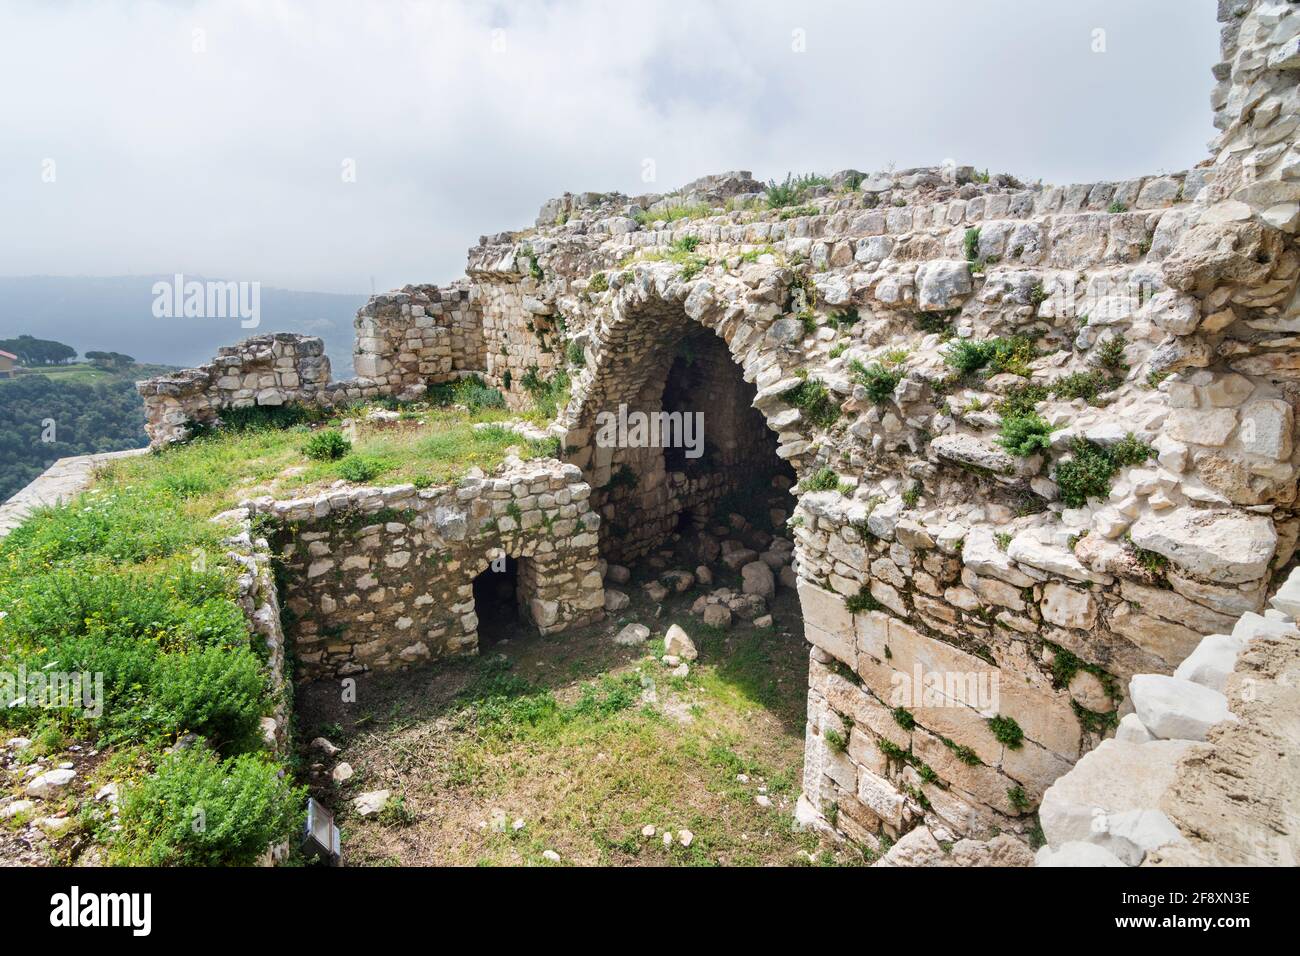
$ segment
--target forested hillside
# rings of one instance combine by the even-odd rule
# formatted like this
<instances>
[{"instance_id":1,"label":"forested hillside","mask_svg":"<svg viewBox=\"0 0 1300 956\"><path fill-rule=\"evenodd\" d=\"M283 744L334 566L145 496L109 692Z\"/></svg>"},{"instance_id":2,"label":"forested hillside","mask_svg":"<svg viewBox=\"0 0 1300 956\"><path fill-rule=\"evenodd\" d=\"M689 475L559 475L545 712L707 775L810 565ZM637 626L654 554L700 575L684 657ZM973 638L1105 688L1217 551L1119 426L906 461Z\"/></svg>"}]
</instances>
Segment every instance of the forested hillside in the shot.
<instances>
[{"instance_id":1,"label":"forested hillside","mask_svg":"<svg viewBox=\"0 0 1300 956\"><path fill-rule=\"evenodd\" d=\"M120 450L146 445L143 406L132 382L147 373L138 367L113 375L83 367L80 376L73 377L75 365L51 374L24 374L12 380L0 380L0 502L8 498L60 457ZM89 376L95 381L77 380Z\"/></svg>"}]
</instances>

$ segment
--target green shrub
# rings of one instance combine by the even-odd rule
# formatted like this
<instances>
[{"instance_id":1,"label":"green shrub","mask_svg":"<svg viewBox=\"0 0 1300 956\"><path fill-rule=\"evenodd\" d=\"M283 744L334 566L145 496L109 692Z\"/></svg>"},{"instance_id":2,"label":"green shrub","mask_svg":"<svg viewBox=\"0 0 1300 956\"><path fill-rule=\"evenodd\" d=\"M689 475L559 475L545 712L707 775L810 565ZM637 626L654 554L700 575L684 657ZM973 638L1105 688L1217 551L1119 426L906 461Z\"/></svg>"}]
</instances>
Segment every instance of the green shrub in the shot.
<instances>
[{"instance_id":1,"label":"green shrub","mask_svg":"<svg viewBox=\"0 0 1300 956\"><path fill-rule=\"evenodd\" d=\"M1104 500L1110 494L1111 480L1118 469L1143 463L1154 454L1154 449L1130 433L1109 449L1077 437L1071 446L1071 459L1058 462L1054 477L1060 489L1062 500L1068 507L1082 507L1090 496Z\"/></svg>"},{"instance_id":2,"label":"green shrub","mask_svg":"<svg viewBox=\"0 0 1300 956\"><path fill-rule=\"evenodd\" d=\"M369 481L384 471L385 467L382 462L371 456L349 455L341 461L338 470L339 475L347 481L359 483Z\"/></svg>"},{"instance_id":3,"label":"green shrub","mask_svg":"<svg viewBox=\"0 0 1300 956\"><path fill-rule=\"evenodd\" d=\"M1115 463L1101 446L1081 438L1075 438L1071 448L1071 458L1057 463L1053 477L1060 490L1062 501L1067 507L1076 508L1085 506L1089 497L1104 499L1110 494L1110 483L1116 468Z\"/></svg>"},{"instance_id":4,"label":"green shrub","mask_svg":"<svg viewBox=\"0 0 1300 956\"><path fill-rule=\"evenodd\" d=\"M251 749L257 742L266 679L262 663L251 650L208 647L189 653L173 653L160 656L154 677L153 700L160 726L176 733L193 732L209 738L222 747L237 751Z\"/></svg>"},{"instance_id":5,"label":"green shrub","mask_svg":"<svg viewBox=\"0 0 1300 956\"><path fill-rule=\"evenodd\" d=\"M1142 464L1155 455L1155 450L1149 445L1137 438L1133 433L1129 431L1124 438L1117 442L1109 448L1109 455L1117 467L1123 467L1134 466Z\"/></svg>"},{"instance_id":6,"label":"green shrub","mask_svg":"<svg viewBox=\"0 0 1300 956\"><path fill-rule=\"evenodd\" d=\"M300 820L305 792L281 778L278 766L259 755L244 755L224 761L202 746L192 746L164 759L154 775L127 789L122 798L120 830L111 843L114 862L154 866L246 866L255 863L270 845L289 838Z\"/></svg>"},{"instance_id":7,"label":"green shrub","mask_svg":"<svg viewBox=\"0 0 1300 956\"><path fill-rule=\"evenodd\" d=\"M29 573L18 575L0 585L0 606L7 614L0 624L0 633L7 648L56 648L64 640L89 636L105 641L146 642L168 650L207 646L232 647L247 643L247 623L233 600L233 585L227 577L217 571L197 572L185 567L155 567L147 573L117 570L83 561L42 571L34 568Z\"/></svg>"},{"instance_id":8,"label":"green shrub","mask_svg":"<svg viewBox=\"0 0 1300 956\"><path fill-rule=\"evenodd\" d=\"M1048 389L1044 386L1032 383L1025 383L1008 390L997 404L997 411L1005 416L1029 415L1034 414L1037 403L1045 400L1048 396Z\"/></svg>"},{"instance_id":9,"label":"green shrub","mask_svg":"<svg viewBox=\"0 0 1300 956\"><path fill-rule=\"evenodd\" d=\"M43 563L64 561L87 555L97 555L118 563L136 563L208 545L215 547L220 536L215 526L191 520L168 504L170 496L161 491L137 487L109 492L88 492L64 506L37 509L21 525L0 541L0 557L20 555L29 568Z\"/></svg>"},{"instance_id":10,"label":"green shrub","mask_svg":"<svg viewBox=\"0 0 1300 956\"><path fill-rule=\"evenodd\" d=\"M952 344L945 355L945 362L964 375L970 375L987 367L991 374L1010 373L1025 376L1030 374L1029 363L1039 355L1032 340L1026 336L1016 335L1006 338L996 338L980 341L960 340Z\"/></svg>"},{"instance_id":11,"label":"green shrub","mask_svg":"<svg viewBox=\"0 0 1300 956\"><path fill-rule=\"evenodd\" d=\"M879 602L870 592L868 586L863 585L857 594L846 597L844 602L847 610L853 614L879 610L883 607Z\"/></svg>"},{"instance_id":12,"label":"green shrub","mask_svg":"<svg viewBox=\"0 0 1300 956\"><path fill-rule=\"evenodd\" d=\"M973 262L978 258L978 249L981 232L980 228L976 227L966 229L963 240L963 246L966 260Z\"/></svg>"},{"instance_id":13,"label":"green shrub","mask_svg":"<svg viewBox=\"0 0 1300 956\"><path fill-rule=\"evenodd\" d=\"M351 443L339 430L329 429L312 434L303 447L303 451L306 456L315 460L325 461L340 459L350 452L352 447Z\"/></svg>"},{"instance_id":14,"label":"green shrub","mask_svg":"<svg viewBox=\"0 0 1300 956\"><path fill-rule=\"evenodd\" d=\"M1100 392L1112 387L1109 377L1099 369L1086 372L1076 372L1062 377L1053 382L1051 386L1053 395L1057 398L1065 400L1082 399L1090 403L1094 401Z\"/></svg>"},{"instance_id":15,"label":"green shrub","mask_svg":"<svg viewBox=\"0 0 1300 956\"><path fill-rule=\"evenodd\" d=\"M801 382L782 394L781 398L789 404L799 408L808 422L817 427L828 428L836 422L840 415L840 405L831 396L824 383L816 379L804 378Z\"/></svg>"},{"instance_id":16,"label":"green shrub","mask_svg":"<svg viewBox=\"0 0 1300 956\"><path fill-rule=\"evenodd\" d=\"M1130 367L1126 358L1127 340L1123 332L1115 332L1097 344L1096 360L1098 365L1109 371L1113 379L1120 380L1128 371Z\"/></svg>"},{"instance_id":17,"label":"green shrub","mask_svg":"<svg viewBox=\"0 0 1300 956\"><path fill-rule=\"evenodd\" d=\"M1031 808L1032 802L1029 798L1021 785L1017 784L1007 790L1008 798L1015 810L1019 813L1023 813Z\"/></svg>"},{"instance_id":18,"label":"green shrub","mask_svg":"<svg viewBox=\"0 0 1300 956\"><path fill-rule=\"evenodd\" d=\"M577 341L569 341L565 347L565 352L566 360L569 365L580 368L585 366L585 351L581 343Z\"/></svg>"},{"instance_id":19,"label":"green shrub","mask_svg":"<svg viewBox=\"0 0 1300 956\"><path fill-rule=\"evenodd\" d=\"M527 370L520 383L533 399L534 407L547 418L554 418L562 406L567 403L570 380L568 373L563 369L556 369L547 380L540 377L538 368L535 364Z\"/></svg>"},{"instance_id":20,"label":"green shrub","mask_svg":"<svg viewBox=\"0 0 1300 956\"><path fill-rule=\"evenodd\" d=\"M879 404L891 398L896 387L902 378L902 372L894 369L888 369L878 361L869 366L864 366L861 362L854 360L850 365L850 369L858 383L864 386L870 399L874 404Z\"/></svg>"},{"instance_id":21,"label":"green shrub","mask_svg":"<svg viewBox=\"0 0 1300 956\"><path fill-rule=\"evenodd\" d=\"M799 484L801 489L807 491L842 491L839 475L830 466L824 466Z\"/></svg>"},{"instance_id":22,"label":"green shrub","mask_svg":"<svg viewBox=\"0 0 1300 956\"><path fill-rule=\"evenodd\" d=\"M1019 457L1029 457L1040 451L1047 451L1050 447L1051 426L1037 414L1032 412L1027 414L1006 416L1002 418L999 437L995 440L1002 448Z\"/></svg>"},{"instance_id":23,"label":"green shrub","mask_svg":"<svg viewBox=\"0 0 1300 956\"><path fill-rule=\"evenodd\" d=\"M829 185L829 178L815 174L806 174L796 177L789 173L780 185L774 180L770 180L766 188L767 205L773 209L799 205L809 190L822 185Z\"/></svg>"},{"instance_id":24,"label":"green shrub","mask_svg":"<svg viewBox=\"0 0 1300 956\"><path fill-rule=\"evenodd\" d=\"M598 293L606 291L609 287L608 278L606 272L597 272L592 275L589 281L588 287L588 291L594 293Z\"/></svg>"},{"instance_id":25,"label":"green shrub","mask_svg":"<svg viewBox=\"0 0 1300 956\"><path fill-rule=\"evenodd\" d=\"M220 416L222 425L227 429L238 432L251 431L263 429L282 429L324 420L327 414L322 408L298 403L288 403L280 406L266 406L254 405L222 409Z\"/></svg>"}]
</instances>

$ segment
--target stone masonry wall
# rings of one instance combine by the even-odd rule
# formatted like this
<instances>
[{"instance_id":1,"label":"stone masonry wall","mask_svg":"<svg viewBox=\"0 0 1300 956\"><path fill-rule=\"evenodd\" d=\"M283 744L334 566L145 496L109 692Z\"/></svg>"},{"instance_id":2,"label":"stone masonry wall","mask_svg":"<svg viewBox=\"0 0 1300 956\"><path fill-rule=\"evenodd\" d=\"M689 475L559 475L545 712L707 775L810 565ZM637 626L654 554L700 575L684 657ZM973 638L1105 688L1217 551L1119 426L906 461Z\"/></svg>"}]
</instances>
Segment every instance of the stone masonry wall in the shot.
<instances>
[{"instance_id":1,"label":"stone masonry wall","mask_svg":"<svg viewBox=\"0 0 1300 956\"><path fill-rule=\"evenodd\" d=\"M357 338L353 364L357 375L371 381L386 394L397 395L404 390L457 378L460 371L482 369L483 338L474 287L462 282L443 287L427 285L409 286L398 292L374 296L358 312L355 323Z\"/></svg>"},{"instance_id":2,"label":"stone masonry wall","mask_svg":"<svg viewBox=\"0 0 1300 956\"><path fill-rule=\"evenodd\" d=\"M452 486L417 490L411 484L386 488L342 488L310 498L284 501L257 499L247 507L272 521L278 555L286 567L284 601L294 621L289 637L294 641L300 676L308 679L401 667L443 657L477 652L478 636L472 582L496 556L519 558L519 603L541 633L556 633L603 616L604 596L597 545L600 518L589 509L590 490L577 468L546 459L523 462L510 458L494 476L472 473Z\"/></svg>"}]
</instances>

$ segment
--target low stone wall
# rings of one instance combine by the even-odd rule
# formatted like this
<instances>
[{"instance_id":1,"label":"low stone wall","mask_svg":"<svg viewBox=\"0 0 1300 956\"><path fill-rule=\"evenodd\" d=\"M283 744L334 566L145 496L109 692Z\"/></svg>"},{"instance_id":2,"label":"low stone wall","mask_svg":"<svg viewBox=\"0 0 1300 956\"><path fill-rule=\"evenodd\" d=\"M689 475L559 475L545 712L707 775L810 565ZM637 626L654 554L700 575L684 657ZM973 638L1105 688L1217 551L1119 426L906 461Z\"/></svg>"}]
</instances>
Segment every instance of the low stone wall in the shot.
<instances>
[{"instance_id":1,"label":"low stone wall","mask_svg":"<svg viewBox=\"0 0 1300 956\"><path fill-rule=\"evenodd\" d=\"M407 666L431 659L476 652L479 640L472 581L495 559L508 556L519 560L518 593L522 612L541 633L556 633L603 616L604 594L597 544L600 518L589 509L590 490L576 467L547 459L524 462L510 458L492 477L475 471L452 486L418 490L412 484L387 488L341 488L310 498L282 501L259 499L246 504L251 513L271 519L277 554L285 566L283 599L294 623L290 631L300 676L309 679Z\"/></svg>"},{"instance_id":2,"label":"low stone wall","mask_svg":"<svg viewBox=\"0 0 1300 956\"><path fill-rule=\"evenodd\" d=\"M1172 674L1134 675L1129 685L1133 711L1123 717L1115 737L1102 743L1048 789L1039 810L1047 845L1036 855L1039 866L1234 865L1296 866L1300 859L1300 773L1293 758L1300 735L1300 633L1294 620L1300 615L1300 572L1298 568L1273 598L1265 614L1245 613L1225 632L1206 636Z\"/></svg>"},{"instance_id":3,"label":"low stone wall","mask_svg":"<svg viewBox=\"0 0 1300 956\"><path fill-rule=\"evenodd\" d=\"M290 744L289 737L291 700L288 692L286 662L286 641L282 623L280 601L273 571L270 547L265 538L255 537L246 511L237 510L215 517L213 521L231 523L238 531L223 542L228 549L228 558L239 570L237 579L238 601L252 632L261 637L266 648L268 679L274 701L273 712L262 719L263 739L274 751L284 753Z\"/></svg>"},{"instance_id":4,"label":"low stone wall","mask_svg":"<svg viewBox=\"0 0 1300 956\"><path fill-rule=\"evenodd\" d=\"M376 384L364 379L340 382L330 382L330 366L321 338L285 333L254 336L233 346L221 348L212 363L136 383L145 404L146 430L154 447L189 439L190 433L187 423L216 424L224 409L254 406L278 406L290 403L331 405L339 401L375 397L383 393Z\"/></svg>"}]
</instances>

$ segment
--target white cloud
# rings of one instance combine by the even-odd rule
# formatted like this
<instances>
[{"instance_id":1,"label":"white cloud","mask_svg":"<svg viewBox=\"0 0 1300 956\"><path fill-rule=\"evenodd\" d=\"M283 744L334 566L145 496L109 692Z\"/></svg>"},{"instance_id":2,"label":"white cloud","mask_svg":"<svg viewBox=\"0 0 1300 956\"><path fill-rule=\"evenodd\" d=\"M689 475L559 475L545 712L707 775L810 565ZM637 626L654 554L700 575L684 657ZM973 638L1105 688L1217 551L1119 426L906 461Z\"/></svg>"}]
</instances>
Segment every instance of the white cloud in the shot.
<instances>
[{"instance_id":1,"label":"white cloud","mask_svg":"<svg viewBox=\"0 0 1300 956\"><path fill-rule=\"evenodd\" d=\"M1058 183L1124 177L1199 162L1212 131L1208 98L1218 42L1213 0L1096 0L1066 5L1029 0L803 3L750 0L723 2L382 3L200 0L194 3L9 3L0 9L0 259L4 273L107 274L183 271L335 292L455 277L478 234L529 224L542 201L565 190L665 191L705 173L743 167L764 178L802 170L939 164L945 158ZM647 187L640 178L643 158L655 159L659 181ZM1106 29L1108 53L1091 53L1092 29ZM356 162L357 182L343 183L340 167L348 157ZM41 162L55 160L57 182L41 182ZM806 31L807 53L791 51L794 29ZM202 30L207 52L194 53L195 30Z\"/></svg>"}]
</instances>

